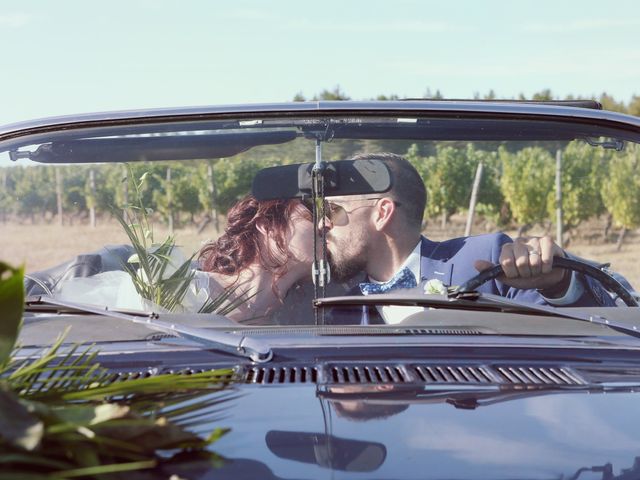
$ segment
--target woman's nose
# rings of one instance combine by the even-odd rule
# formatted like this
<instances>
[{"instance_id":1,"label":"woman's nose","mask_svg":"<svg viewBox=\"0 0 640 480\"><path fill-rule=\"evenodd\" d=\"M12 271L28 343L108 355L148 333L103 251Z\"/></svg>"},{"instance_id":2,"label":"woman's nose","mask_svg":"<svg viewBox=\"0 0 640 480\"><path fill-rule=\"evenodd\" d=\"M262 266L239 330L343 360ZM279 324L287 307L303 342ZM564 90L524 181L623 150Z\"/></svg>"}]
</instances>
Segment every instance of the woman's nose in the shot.
<instances>
[{"instance_id":1,"label":"woman's nose","mask_svg":"<svg viewBox=\"0 0 640 480\"><path fill-rule=\"evenodd\" d=\"M328 231L332 229L334 225L329 217L329 216L326 215L323 217L318 218L317 230L321 233L324 231Z\"/></svg>"}]
</instances>

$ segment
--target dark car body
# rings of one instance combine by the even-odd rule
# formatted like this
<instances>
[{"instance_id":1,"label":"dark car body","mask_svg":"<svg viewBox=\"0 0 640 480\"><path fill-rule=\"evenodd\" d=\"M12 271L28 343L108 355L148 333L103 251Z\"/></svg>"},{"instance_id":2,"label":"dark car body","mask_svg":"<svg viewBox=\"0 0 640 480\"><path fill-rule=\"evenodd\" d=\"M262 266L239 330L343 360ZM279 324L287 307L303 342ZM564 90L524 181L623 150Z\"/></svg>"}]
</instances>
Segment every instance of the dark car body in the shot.
<instances>
[{"instance_id":1,"label":"dark car body","mask_svg":"<svg viewBox=\"0 0 640 480\"><path fill-rule=\"evenodd\" d=\"M640 338L606 326L609 322L632 332L640 328L640 310L636 307L576 307L562 309L563 314L514 308L465 308L443 302L396 325L316 325L309 286L288 302L286 312L267 324L241 325L219 316L160 313L152 318L165 325L180 325L191 336L143 325L149 312L106 312L71 304L42 302L38 298L64 278L92 275L76 262L33 278L28 286L32 295L20 340L22 356L32 355L71 325L66 343L93 342L100 348L99 363L114 372L116 381L171 372L190 373L222 368L231 368L230 387L238 394L225 405L223 420L196 426L203 435L221 425L232 430L211 447L227 460L221 468L195 464L182 474L189 478L278 479L477 479L640 478ZM187 152L177 143L162 143L161 132L200 131L203 124L215 134L234 122L273 122L269 135L248 139L230 136L214 146L197 145L180 159L230 157L258 145L286 143L291 120L312 147L323 132L318 126L347 119L344 126L322 142L344 138L366 141L383 139L388 126L377 119L395 119L399 142L419 141L564 142L583 137L607 148L640 142L640 119L595 108L588 103L544 104L533 103L411 100L391 102L319 102L143 111L63 117L8 126L0 129L0 149L18 161L82 163L82 155L96 155L85 161L109 163L119 151L112 146L98 147L96 141L125 139L146 160L163 160L163 150ZM270 351L269 360L255 361L225 348L195 343L193 336L204 331L237 340L236 352L245 338ZM344 295L345 286L329 291L330 295ZM99 269L118 268L101 259ZM402 126L413 121L417 128L404 131Z\"/></svg>"}]
</instances>

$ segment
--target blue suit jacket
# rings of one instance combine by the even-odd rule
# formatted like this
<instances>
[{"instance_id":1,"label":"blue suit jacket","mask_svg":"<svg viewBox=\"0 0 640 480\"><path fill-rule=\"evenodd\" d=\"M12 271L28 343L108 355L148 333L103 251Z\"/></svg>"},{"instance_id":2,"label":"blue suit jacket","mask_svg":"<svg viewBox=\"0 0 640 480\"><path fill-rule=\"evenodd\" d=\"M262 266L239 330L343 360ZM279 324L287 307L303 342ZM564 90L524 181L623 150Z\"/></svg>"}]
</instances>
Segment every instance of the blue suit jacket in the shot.
<instances>
[{"instance_id":1,"label":"blue suit jacket","mask_svg":"<svg viewBox=\"0 0 640 480\"><path fill-rule=\"evenodd\" d=\"M493 233L484 235L456 238L440 242L434 242L422 236L421 243L421 280L439 279L446 285L460 285L478 274L473 262L480 259L487 260L495 264L499 263L499 257L503 244L513 242L510 237L502 233ZM584 286L582 294L575 303L566 306L615 306L615 303L600 283L581 274L576 274L578 280ZM523 290L510 287L494 279L478 287L478 292L495 294L519 301L548 305L547 301L534 289ZM376 307L338 308L330 316L332 324L358 324L362 322L362 318L366 316L369 323L384 323L378 313ZM363 295L357 285L347 294L352 295Z\"/></svg>"}]
</instances>

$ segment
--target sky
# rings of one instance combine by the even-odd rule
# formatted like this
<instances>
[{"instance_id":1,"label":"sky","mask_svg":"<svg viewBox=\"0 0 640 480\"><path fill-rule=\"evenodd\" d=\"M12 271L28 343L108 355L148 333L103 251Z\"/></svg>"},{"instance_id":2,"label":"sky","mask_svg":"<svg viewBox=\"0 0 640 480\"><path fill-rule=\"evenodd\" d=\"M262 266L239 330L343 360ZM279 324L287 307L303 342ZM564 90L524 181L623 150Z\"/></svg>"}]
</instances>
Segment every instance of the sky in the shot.
<instances>
[{"instance_id":1,"label":"sky","mask_svg":"<svg viewBox=\"0 0 640 480\"><path fill-rule=\"evenodd\" d=\"M549 89L559 97L598 95L604 91L627 103L640 89L640 1L553 0L517 1L348 0L313 2L278 0L191 1L133 0L87 1L0 1L0 6L0 125L47 116L126 109L289 101L299 92L307 98L337 86L353 99L370 99L382 94L415 98L439 90L447 98L468 98L494 90L499 98L509 98Z\"/></svg>"}]
</instances>

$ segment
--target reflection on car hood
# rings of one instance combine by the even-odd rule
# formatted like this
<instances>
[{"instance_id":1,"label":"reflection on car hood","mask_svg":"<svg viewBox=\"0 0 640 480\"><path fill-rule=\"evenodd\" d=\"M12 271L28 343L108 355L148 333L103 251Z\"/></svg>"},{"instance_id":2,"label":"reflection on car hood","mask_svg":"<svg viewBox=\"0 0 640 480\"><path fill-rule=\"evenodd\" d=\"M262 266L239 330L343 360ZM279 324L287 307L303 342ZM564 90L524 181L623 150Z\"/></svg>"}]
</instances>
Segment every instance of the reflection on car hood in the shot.
<instances>
[{"instance_id":1,"label":"reflection on car hood","mask_svg":"<svg viewBox=\"0 0 640 480\"><path fill-rule=\"evenodd\" d=\"M569 391L541 394L518 395L471 409L455 404L456 393L425 394L403 399L378 398L373 390L343 399L313 386L286 386L268 387L247 385L240 389L242 394L226 411L225 425L232 431L214 446L214 450L230 459L222 470L214 473L225 478L384 478L571 478L580 468L611 465L615 474L632 467L636 457L640 456L640 414L637 408L638 395L630 392L603 395ZM486 391L477 395L498 400L495 394ZM200 425L199 430L205 432L219 425Z\"/></svg>"}]
</instances>

